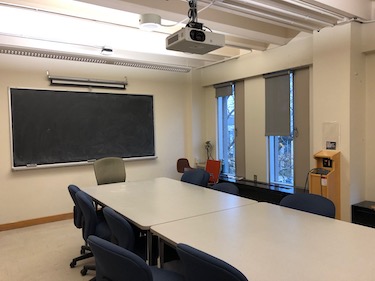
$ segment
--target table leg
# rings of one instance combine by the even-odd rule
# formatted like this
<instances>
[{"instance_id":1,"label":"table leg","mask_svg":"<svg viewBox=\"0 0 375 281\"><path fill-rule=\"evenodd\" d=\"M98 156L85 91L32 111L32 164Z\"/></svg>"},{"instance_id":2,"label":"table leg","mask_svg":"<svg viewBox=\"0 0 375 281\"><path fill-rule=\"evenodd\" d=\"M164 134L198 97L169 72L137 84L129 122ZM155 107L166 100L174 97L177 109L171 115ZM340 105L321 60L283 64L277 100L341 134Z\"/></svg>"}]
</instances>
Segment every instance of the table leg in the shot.
<instances>
[{"instance_id":1,"label":"table leg","mask_svg":"<svg viewBox=\"0 0 375 281\"><path fill-rule=\"evenodd\" d=\"M161 268L163 268L164 262L164 240L159 237L158 240L159 257L159 261L158 266Z\"/></svg>"},{"instance_id":2,"label":"table leg","mask_svg":"<svg viewBox=\"0 0 375 281\"><path fill-rule=\"evenodd\" d=\"M150 230L147 230L146 235L147 240L146 244L146 253L147 263L150 265L154 265L152 249L153 245L152 244L152 234Z\"/></svg>"}]
</instances>

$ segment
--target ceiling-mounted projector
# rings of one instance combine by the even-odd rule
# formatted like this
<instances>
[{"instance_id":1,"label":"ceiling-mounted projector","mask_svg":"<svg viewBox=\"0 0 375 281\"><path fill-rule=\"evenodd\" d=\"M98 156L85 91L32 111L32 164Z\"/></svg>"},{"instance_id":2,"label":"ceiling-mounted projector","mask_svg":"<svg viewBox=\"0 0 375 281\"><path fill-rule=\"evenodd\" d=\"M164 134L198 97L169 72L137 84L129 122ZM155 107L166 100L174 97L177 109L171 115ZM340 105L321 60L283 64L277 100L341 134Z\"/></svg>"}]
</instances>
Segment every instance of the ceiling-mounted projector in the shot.
<instances>
[{"instance_id":1,"label":"ceiling-mounted projector","mask_svg":"<svg viewBox=\"0 0 375 281\"><path fill-rule=\"evenodd\" d=\"M196 54L205 54L212 51L222 47L225 45L225 37L224 35L211 32L207 32L201 29L193 28L189 27L185 27L178 31L173 34L169 35L166 39L166 49L171 50Z\"/></svg>"}]
</instances>

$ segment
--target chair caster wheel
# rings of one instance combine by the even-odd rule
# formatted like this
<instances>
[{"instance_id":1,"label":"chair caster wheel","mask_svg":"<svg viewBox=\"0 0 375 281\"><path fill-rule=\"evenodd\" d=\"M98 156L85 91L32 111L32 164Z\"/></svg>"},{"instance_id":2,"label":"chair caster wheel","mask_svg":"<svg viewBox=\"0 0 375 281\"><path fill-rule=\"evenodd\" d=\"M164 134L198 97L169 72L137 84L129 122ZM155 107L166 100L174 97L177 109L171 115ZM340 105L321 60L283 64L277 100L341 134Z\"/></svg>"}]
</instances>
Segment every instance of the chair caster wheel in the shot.
<instances>
[{"instance_id":1,"label":"chair caster wheel","mask_svg":"<svg viewBox=\"0 0 375 281\"><path fill-rule=\"evenodd\" d=\"M75 267L76 263L74 261L70 263L70 267L73 268Z\"/></svg>"},{"instance_id":2,"label":"chair caster wheel","mask_svg":"<svg viewBox=\"0 0 375 281\"><path fill-rule=\"evenodd\" d=\"M83 249L82 248L80 252L82 256L84 254L87 252Z\"/></svg>"},{"instance_id":3,"label":"chair caster wheel","mask_svg":"<svg viewBox=\"0 0 375 281\"><path fill-rule=\"evenodd\" d=\"M83 268L81 271L81 275L84 276L87 274L87 269Z\"/></svg>"}]
</instances>

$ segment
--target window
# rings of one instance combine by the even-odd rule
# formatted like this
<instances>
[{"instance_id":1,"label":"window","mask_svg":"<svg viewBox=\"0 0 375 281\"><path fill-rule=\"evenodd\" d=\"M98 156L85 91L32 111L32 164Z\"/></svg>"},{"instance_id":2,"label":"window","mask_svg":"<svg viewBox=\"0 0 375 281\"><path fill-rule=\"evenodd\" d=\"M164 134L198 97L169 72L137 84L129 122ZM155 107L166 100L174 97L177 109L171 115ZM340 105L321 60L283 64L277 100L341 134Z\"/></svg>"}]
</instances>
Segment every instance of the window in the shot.
<instances>
[{"instance_id":1,"label":"window","mask_svg":"<svg viewBox=\"0 0 375 281\"><path fill-rule=\"evenodd\" d=\"M278 119L284 119L286 124L286 130L280 133L284 135L268 135L269 153L269 179L270 183L273 183L287 185L294 185L294 140L293 136L294 126L294 106L293 71L282 77L278 75L278 78L283 80L280 88L280 81L276 81L278 87L273 88L274 91L267 97L274 100L276 95L283 95L282 99L287 101L283 103L289 108L285 108L283 114L277 116ZM274 81L267 81L267 83L272 82L276 82ZM280 102L280 97L276 99ZM277 133L277 128L273 130ZM284 93L279 94L284 90ZM270 111L270 108L266 109Z\"/></svg>"},{"instance_id":2,"label":"window","mask_svg":"<svg viewBox=\"0 0 375 281\"><path fill-rule=\"evenodd\" d=\"M231 82L215 85L217 102L217 125L218 139L217 143L218 153L218 158L222 163L222 168L221 173L225 174L230 177L243 178L245 175L246 168L245 149L245 131L244 118L245 114L244 99L244 81L240 80L235 82Z\"/></svg>"},{"instance_id":3,"label":"window","mask_svg":"<svg viewBox=\"0 0 375 281\"><path fill-rule=\"evenodd\" d=\"M293 137L291 136L287 137L283 136L271 136L269 137L270 173L270 182L272 183L288 185L294 185L294 176Z\"/></svg>"},{"instance_id":4,"label":"window","mask_svg":"<svg viewBox=\"0 0 375 281\"><path fill-rule=\"evenodd\" d=\"M236 150L235 139L236 135L235 120L235 101L234 84L225 85L216 86L216 91L218 110L218 156L222 163L222 173L231 176L236 176Z\"/></svg>"}]
</instances>

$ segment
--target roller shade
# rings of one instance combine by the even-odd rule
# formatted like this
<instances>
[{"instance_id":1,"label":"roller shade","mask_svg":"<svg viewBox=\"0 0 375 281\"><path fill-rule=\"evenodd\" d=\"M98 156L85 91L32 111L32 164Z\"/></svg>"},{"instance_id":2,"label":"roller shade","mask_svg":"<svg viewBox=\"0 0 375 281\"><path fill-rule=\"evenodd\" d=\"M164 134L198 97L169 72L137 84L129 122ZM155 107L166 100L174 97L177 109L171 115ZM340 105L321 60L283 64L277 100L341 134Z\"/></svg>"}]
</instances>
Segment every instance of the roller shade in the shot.
<instances>
[{"instance_id":1,"label":"roller shade","mask_svg":"<svg viewBox=\"0 0 375 281\"><path fill-rule=\"evenodd\" d=\"M232 95L232 87L233 83L231 81L230 83L226 83L218 84L214 85L216 92L216 98L221 97L229 96Z\"/></svg>"},{"instance_id":2,"label":"roller shade","mask_svg":"<svg viewBox=\"0 0 375 281\"><path fill-rule=\"evenodd\" d=\"M291 132L290 131L290 86L289 71L283 71L281 72L273 73L264 75L265 81L265 101L266 111L265 122L266 120L265 129L265 136L289 136Z\"/></svg>"}]
</instances>

